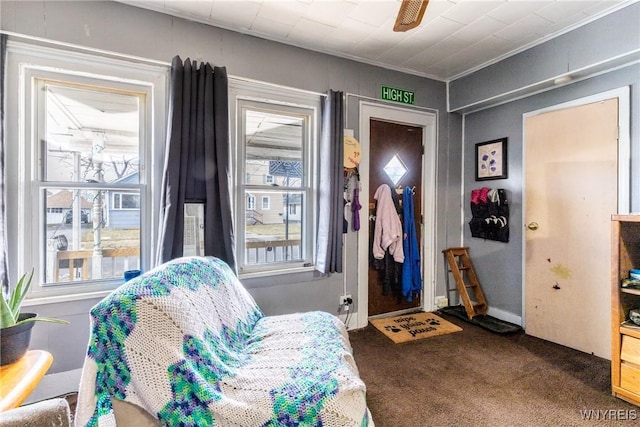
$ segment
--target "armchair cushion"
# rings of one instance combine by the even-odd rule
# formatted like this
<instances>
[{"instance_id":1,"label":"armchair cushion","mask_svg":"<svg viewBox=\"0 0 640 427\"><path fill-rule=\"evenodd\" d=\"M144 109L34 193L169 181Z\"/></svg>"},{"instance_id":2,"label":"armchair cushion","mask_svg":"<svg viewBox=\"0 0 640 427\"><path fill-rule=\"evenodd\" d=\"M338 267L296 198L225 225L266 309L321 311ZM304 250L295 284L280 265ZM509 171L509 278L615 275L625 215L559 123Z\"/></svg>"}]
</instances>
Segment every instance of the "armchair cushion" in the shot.
<instances>
[{"instance_id":1,"label":"armchair cushion","mask_svg":"<svg viewBox=\"0 0 640 427\"><path fill-rule=\"evenodd\" d=\"M4 427L35 427L50 426L67 427L71 426L70 411L68 402L63 398L54 398L19 407L2 413L0 413L0 424Z\"/></svg>"}]
</instances>

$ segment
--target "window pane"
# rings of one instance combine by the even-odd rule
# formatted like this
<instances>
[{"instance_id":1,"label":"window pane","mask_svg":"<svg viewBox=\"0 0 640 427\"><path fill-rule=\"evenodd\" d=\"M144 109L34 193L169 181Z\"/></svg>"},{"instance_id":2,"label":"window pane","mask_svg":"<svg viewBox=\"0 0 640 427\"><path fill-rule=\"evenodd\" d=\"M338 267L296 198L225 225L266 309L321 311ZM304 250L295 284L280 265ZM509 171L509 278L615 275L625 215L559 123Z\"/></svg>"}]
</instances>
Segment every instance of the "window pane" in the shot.
<instances>
[{"instance_id":1,"label":"window pane","mask_svg":"<svg viewBox=\"0 0 640 427\"><path fill-rule=\"evenodd\" d=\"M122 278L124 271L140 267L140 209L119 210L109 205L110 195L108 190L90 189L74 190L55 188L43 189L44 206L42 220L46 244L45 255L46 284L54 284L82 280Z\"/></svg>"},{"instance_id":2,"label":"window pane","mask_svg":"<svg viewBox=\"0 0 640 427\"><path fill-rule=\"evenodd\" d=\"M407 173L408 170L401 158L396 154L392 158L385 166L383 169L384 171L391 180L395 187Z\"/></svg>"},{"instance_id":3,"label":"window pane","mask_svg":"<svg viewBox=\"0 0 640 427\"><path fill-rule=\"evenodd\" d=\"M255 210L255 197L251 195L250 195L246 197L247 202L246 209L251 211Z\"/></svg>"},{"instance_id":4,"label":"window pane","mask_svg":"<svg viewBox=\"0 0 640 427\"><path fill-rule=\"evenodd\" d=\"M113 205L114 209L140 209L140 199L139 194L135 193L113 193Z\"/></svg>"},{"instance_id":5,"label":"window pane","mask_svg":"<svg viewBox=\"0 0 640 427\"><path fill-rule=\"evenodd\" d=\"M249 274L311 265L313 253L313 197L315 193L313 175L317 136L316 115L320 108L320 96L289 93L285 90L271 92L271 88L261 88L255 93L250 89L240 87L239 92L253 99L236 98L232 109L238 132L233 132L240 155L238 166L238 205L237 214L238 234L237 243L239 272ZM274 96L273 101L266 100L264 96L269 93Z\"/></svg>"},{"instance_id":6,"label":"window pane","mask_svg":"<svg viewBox=\"0 0 640 427\"><path fill-rule=\"evenodd\" d=\"M302 152L305 123L303 118L293 115L277 114L249 109L244 109L244 115L246 170L246 184L263 185L267 183L265 176L272 175L268 184L275 186L288 187L301 187L303 174Z\"/></svg>"},{"instance_id":7,"label":"window pane","mask_svg":"<svg viewBox=\"0 0 640 427\"><path fill-rule=\"evenodd\" d=\"M138 95L117 93L96 88L66 86L60 83L41 80L39 84L44 93L45 122L44 129L45 156L43 164L45 181L138 183L139 157L140 100Z\"/></svg>"},{"instance_id":8,"label":"window pane","mask_svg":"<svg viewBox=\"0 0 640 427\"><path fill-rule=\"evenodd\" d=\"M204 205L201 203L184 203L184 227L183 250L183 256L204 256Z\"/></svg>"},{"instance_id":9,"label":"window pane","mask_svg":"<svg viewBox=\"0 0 640 427\"><path fill-rule=\"evenodd\" d=\"M301 230L304 229L304 192L271 192L264 196L257 195L261 197L268 197L272 210L246 210L245 215L245 260L247 265L253 265L279 262L300 261L304 259L301 242L302 234Z\"/></svg>"}]
</instances>

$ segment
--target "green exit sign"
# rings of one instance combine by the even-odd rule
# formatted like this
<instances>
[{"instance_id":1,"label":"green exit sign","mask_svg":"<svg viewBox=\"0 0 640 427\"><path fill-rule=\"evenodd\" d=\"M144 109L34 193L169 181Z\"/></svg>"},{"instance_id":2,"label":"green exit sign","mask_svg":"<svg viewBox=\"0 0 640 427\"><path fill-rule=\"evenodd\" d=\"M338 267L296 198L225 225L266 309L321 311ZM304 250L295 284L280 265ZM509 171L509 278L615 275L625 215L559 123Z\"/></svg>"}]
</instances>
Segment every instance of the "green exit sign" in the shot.
<instances>
[{"instance_id":1,"label":"green exit sign","mask_svg":"<svg viewBox=\"0 0 640 427\"><path fill-rule=\"evenodd\" d=\"M415 92L403 89L400 89L381 85L381 99L400 103L413 105L415 102Z\"/></svg>"}]
</instances>

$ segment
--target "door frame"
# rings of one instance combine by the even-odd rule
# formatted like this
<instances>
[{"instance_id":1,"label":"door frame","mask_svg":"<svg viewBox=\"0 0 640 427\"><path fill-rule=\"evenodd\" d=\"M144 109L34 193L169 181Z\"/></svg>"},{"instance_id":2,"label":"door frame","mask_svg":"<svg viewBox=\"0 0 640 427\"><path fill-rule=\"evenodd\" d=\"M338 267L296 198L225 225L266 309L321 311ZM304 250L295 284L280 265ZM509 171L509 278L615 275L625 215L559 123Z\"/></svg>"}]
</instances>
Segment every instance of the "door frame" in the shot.
<instances>
[{"instance_id":1,"label":"door frame","mask_svg":"<svg viewBox=\"0 0 640 427\"><path fill-rule=\"evenodd\" d=\"M358 299L357 328L367 327L368 321L368 274L369 252L369 223L368 216L369 194L369 173L370 169L368 152L370 148L370 120L375 119L423 128L422 142L424 149L422 164L422 188L423 194L421 207L423 218L423 222L420 228L422 237L422 245L421 267L423 274L423 285L420 309L432 308L435 300L435 275L436 271L435 258L435 220L436 216L435 199L436 156L437 152L437 111L429 112L386 104L364 101L359 102L359 141L364 154L359 167L361 187L368 190L360 192L360 202L366 217L362 219L358 237Z\"/></svg>"},{"instance_id":2,"label":"door frame","mask_svg":"<svg viewBox=\"0 0 640 427\"><path fill-rule=\"evenodd\" d=\"M526 224L526 161L526 122L528 118L538 115L559 110L576 107L596 102L617 98L618 102L618 214L630 213L630 181L631 177L630 166L631 162L630 109L630 86L619 88L550 106L523 114L522 125L522 224ZM522 326L526 331L526 261L527 257L526 248L526 236L522 236L522 278L521 282L522 292Z\"/></svg>"}]
</instances>

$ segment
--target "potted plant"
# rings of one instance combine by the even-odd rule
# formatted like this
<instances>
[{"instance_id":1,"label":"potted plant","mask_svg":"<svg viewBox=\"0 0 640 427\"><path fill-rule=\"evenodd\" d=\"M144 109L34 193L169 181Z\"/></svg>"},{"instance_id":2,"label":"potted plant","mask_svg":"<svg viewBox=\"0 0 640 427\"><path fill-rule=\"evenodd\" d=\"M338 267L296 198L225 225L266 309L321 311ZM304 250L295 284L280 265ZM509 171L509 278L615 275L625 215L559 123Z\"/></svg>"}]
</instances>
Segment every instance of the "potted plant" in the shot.
<instances>
[{"instance_id":1,"label":"potted plant","mask_svg":"<svg viewBox=\"0 0 640 427\"><path fill-rule=\"evenodd\" d=\"M28 278L26 273L20 278L12 292L2 293L0 300L0 330L2 351L0 353L0 365L3 366L14 362L21 358L26 352L29 346L31 331L35 321L41 321L68 324L68 322L60 319L45 317L41 317L34 313L25 313L21 312L21 306L30 288L33 276L33 269Z\"/></svg>"}]
</instances>

